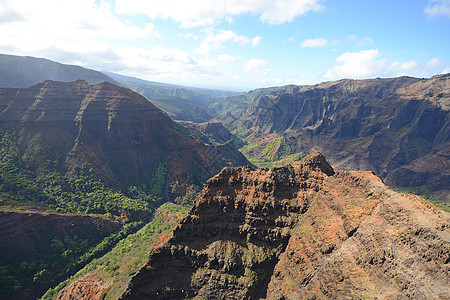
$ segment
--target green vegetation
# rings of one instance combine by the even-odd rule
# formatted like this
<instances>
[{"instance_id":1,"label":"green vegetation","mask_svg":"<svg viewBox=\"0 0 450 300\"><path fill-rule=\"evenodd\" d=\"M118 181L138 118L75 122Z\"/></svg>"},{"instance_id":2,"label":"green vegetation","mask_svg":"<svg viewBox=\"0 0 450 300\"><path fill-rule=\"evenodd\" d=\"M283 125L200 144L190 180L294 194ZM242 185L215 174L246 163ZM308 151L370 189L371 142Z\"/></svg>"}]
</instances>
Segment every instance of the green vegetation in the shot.
<instances>
[{"instance_id":1,"label":"green vegetation","mask_svg":"<svg viewBox=\"0 0 450 300\"><path fill-rule=\"evenodd\" d=\"M388 138L389 145L390 145L395 142L403 135L407 132L408 128L408 126L406 125L401 128L393 132L390 132L389 139Z\"/></svg>"},{"instance_id":2,"label":"green vegetation","mask_svg":"<svg viewBox=\"0 0 450 300\"><path fill-rule=\"evenodd\" d=\"M301 159L303 155L299 151L297 148L297 142L294 140L290 140L284 137L274 137L276 138L260 140L249 144L240 149L243 154L248 158L251 163L259 167L265 167L270 168L283 166Z\"/></svg>"},{"instance_id":3,"label":"green vegetation","mask_svg":"<svg viewBox=\"0 0 450 300\"><path fill-rule=\"evenodd\" d=\"M166 198L163 192L166 183L167 171L164 165L159 166L150 185L131 186L126 189L111 186L101 180L93 170L87 165L75 168L70 175L61 173L50 166L58 164L47 163L50 167L34 173L26 169L23 159L13 133L9 131L0 130L0 197L22 203L38 203L46 207L51 211L82 214L96 214L105 216L109 218L120 219L125 216L129 219L134 219L144 212L149 212Z\"/></svg>"},{"instance_id":4,"label":"green vegetation","mask_svg":"<svg viewBox=\"0 0 450 300\"><path fill-rule=\"evenodd\" d=\"M61 213L89 214L100 215L123 223L128 222L117 232L112 234L101 241L101 228L96 232L76 235L72 237L57 237L45 244L39 246L38 256L26 259L10 257L3 257L0 261L0 292L3 297L12 297L23 291L31 291L36 288L66 277L85 265L93 259L102 255L109 250L119 241L142 227L144 223L139 220L150 216L152 210L167 199L166 191L168 171L164 164L159 165L154 174L151 183L124 187L111 185L101 180L97 174L87 165L77 167L69 174L62 173L58 168L60 157L49 157L44 167L36 171L27 168L22 154L17 144L15 135L12 131L0 130L0 198L1 208L30 209L35 209Z\"/></svg>"},{"instance_id":5,"label":"green vegetation","mask_svg":"<svg viewBox=\"0 0 450 300\"><path fill-rule=\"evenodd\" d=\"M289 86L283 87L273 87L257 89L248 92L240 95L230 96L224 99L211 104L208 107L208 111L212 113L214 118L224 119L221 117L225 117L227 119L226 116L245 109L253 100L264 95L271 93L271 92L288 88ZM225 123L227 123L232 120L226 120L225 119Z\"/></svg>"},{"instance_id":6,"label":"green vegetation","mask_svg":"<svg viewBox=\"0 0 450 300\"><path fill-rule=\"evenodd\" d=\"M187 212L187 208L177 205L169 203L165 203L159 209L154 220L138 231L133 235L129 235L116 244L112 250L100 258L92 261L77 273L54 288L48 290L41 299L52 299L66 286L88 274L93 275L99 279L110 283L109 287L104 290L101 295L100 299L115 299L123 293L127 283L131 277L147 260L149 252L162 241L175 227L181 219Z\"/></svg>"},{"instance_id":7,"label":"green vegetation","mask_svg":"<svg viewBox=\"0 0 450 300\"><path fill-rule=\"evenodd\" d=\"M183 196L179 196L175 198L174 202L177 204L182 205L188 207L192 206L199 195L202 189L198 186L192 185L187 188L185 193ZM173 184L172 182L172 188L175 189L178 184L178 182L174 182Z\"/></svg>"},{"instance_id":8,"label":"green vegetation","mask_svg":"<svg viewBox=\"0 0 450 300\"><path fill-rule=\"evenodd\" d=\"M419 157L423 156L429 153L430 152L432 147L430 143L425 139L421 137L416 137L411 141L414 149L418 156Z\"/></svg>"}]
</instances>

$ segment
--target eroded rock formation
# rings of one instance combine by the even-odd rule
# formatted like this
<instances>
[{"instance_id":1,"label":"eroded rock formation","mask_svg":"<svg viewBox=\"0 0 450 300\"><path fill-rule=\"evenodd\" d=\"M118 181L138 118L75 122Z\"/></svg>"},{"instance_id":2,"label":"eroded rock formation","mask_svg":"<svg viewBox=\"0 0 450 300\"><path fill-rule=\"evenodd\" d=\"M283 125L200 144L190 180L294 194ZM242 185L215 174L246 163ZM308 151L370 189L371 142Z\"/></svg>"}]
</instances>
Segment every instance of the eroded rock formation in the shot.
<instances>
[{"instance_id":1,"label":"eroded rock formation","mask_svg":"<svg viewBox=\"0 0 450 300\"><path fill-rule=\"evenodd\" d=\"M280 159L297 152L306 153L312 148L316 148L324 154L335 169L374 171L384 179L388 185L410 187L419 187L439 192L443 201L450 201L450 175L449 171L450 157L448 150L450 146L450 73L426 79L405 77L382 79L356 80L345 79L308 86L288 86L264 92L254 96L255 92L248 92L251 101L248 107L231 115L223 116L223 120L231 131L247 141L252 146L241 149L247 156L262 160L272 161Z\"/></svg>"},{"instance_id":2,"label":"eroded rock formation","mask_svg":"<svg viewBox=\"0 0 450 300\"><path fill-rule=\"evenodd\" d=\"M296 165L276 169L226 168L219 174L208 181L197 202L175 230L172 237L167 243L152 251L148 262L132 279L122 299L181 299L186 298L229 299L269 299L374 298L399 299L403 298L440 299L450 298L450 215L416 196L396 193L390 189L372 172L346 171L335 173L320 153L314 151Z\"/></svg>"},{"instance_id":3,"label":"eroded rock formation","mask_svg":"<svg viewBox=\"0 0 450 300\"><path fill-rule=\"evenodd\" d=\"M225 166L244 165L248 163L244 156L231 144L226 147L208 146L192 137L188 129L173 121L164 113L140 95L128 89L106 82L92 86L81 80L70 83L47 81L26 89L0 89L0 125L4 128L13 128L19 136L19 143L24 153L28 167L38 169L49 160L59 164L60 168L70 171L75 167L87 163L104 178L118 182L138 183L150 181L157 167L161 164L165 164L171 178L183 182L193 177L199 177L205 180L218 172Z\"/></svg>"}]
</instances>

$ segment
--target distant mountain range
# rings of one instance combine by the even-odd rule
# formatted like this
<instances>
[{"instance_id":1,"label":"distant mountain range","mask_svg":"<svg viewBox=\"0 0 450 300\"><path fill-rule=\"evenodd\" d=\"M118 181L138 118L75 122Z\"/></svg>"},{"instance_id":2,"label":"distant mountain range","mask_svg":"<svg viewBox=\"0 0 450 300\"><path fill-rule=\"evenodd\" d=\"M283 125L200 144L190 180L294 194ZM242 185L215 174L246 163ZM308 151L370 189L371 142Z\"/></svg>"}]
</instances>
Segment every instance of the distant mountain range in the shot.
<instances>
[{"instance_id":1,"label":"distant mountain range","mask_svg":"<svg viewBox=\"0 0 450 300\"><path fill-rule=\"evenodd\" d=\"M450 201L450 73L427 79L404 77L390 79L344 80L323 83L311 86L289 86L251 91L244 95L230 97L209 107L210 114L223 122L225 126L247 143L241 150L255 165L266 166L283 165L296 160L313 148L320 150L336 169L372 170L381 176L390 185L415 188L424 191L432 191L443 200Z\"/></svg>"},{"instance_id":2,"label":"distant mountain range","mask_svg":"<svg viewBox=\"0 0 450 300\"><path fill-rule=\"evenodd\" d=\"M143 95L159 108L167 112L170 117L176 120L203 122L209 121L211 117L205 109L210 104L230 96L241 94L240 92L227 91L211 89L206 89L161 83L139 79L134 77L126 76L110 72L101 72L77 66L58 63L47 59L0 54L0 87L21 88L29 87L45 80L50 80L66 82L70 82L81 79L91 84L96 84L104 82L104 81L127 87Z\"/></svg>"},{"instance_id":3,"label":"distant mountain range","mask_svg":"<svg viewBox=\"0 0 450 300\"><path fill-rule=\"evenodd\" d=\"M89 83L94 84L100 83L105 81L118 84L117 82L110 77L101 72L73 65L68 65L55 62L47 59L25 56L19 56L0 54L0 87L17 88L26 88L46 80L52 80L68 82L75 81L79 79L83 79Z\"/></svg>"},{"instance_id":4,"label":"distant mountain range","mask_svg":"<svg viewBox=\"0 0 450 300\"><path fill-rule=\"evenodd\" d=\"M0 86L23 86L41 79L73 80L81 78L92 83L100 81L114 82L138 92L169 115L172 119L202 123L216 118L236 135L233 140L241 146L241 150L255 165L264 166L282 165L297 160L313 147L322 151L336 168L349 169L372 170L384 178L388 183L396 186L411 187L422 193L431 192L442 200L449 201L449 129L449 75L442 75L427 79L404 77L390 79L344 80L323 83L311 86L289 86L258 89L245 94L234 92L186 87L161 83L110 73L105 74L76 66L69 66L43 59L5 55L0 55L0 76Z\"/></svg>"},{"instance_id":5,"label":"distant mountain range","mask_svg":"<svg viewBox=\"0 0 450 300\"><path fill-rule=\"evenodd\" d=\"M169 116L175 120L202 122L210 121L212 118L207 111L207 107L211 104L219 101L227 97L242 94L238 92L197 88L166 84L148 81L132 77L124 76L108 72L104 72L124 86L143 95L159 108L167 112Z\"/></svg>"}]
</instances>

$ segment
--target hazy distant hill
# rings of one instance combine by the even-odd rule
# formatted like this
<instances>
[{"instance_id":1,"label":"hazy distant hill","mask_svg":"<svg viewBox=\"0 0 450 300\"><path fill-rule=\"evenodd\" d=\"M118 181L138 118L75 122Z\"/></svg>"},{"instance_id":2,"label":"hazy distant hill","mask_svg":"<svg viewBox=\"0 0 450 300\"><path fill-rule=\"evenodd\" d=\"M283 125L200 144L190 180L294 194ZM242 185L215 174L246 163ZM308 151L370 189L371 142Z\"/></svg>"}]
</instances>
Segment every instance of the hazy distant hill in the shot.
<instances>
[{"instance_id":1,"label":"hazy distant hill","mask_svg":"<svg viewBox=\"0 0 450 300\"><path fill-rule=\"evenodd\" d=\"M19 56L0 54L0 87L17 88L24 88L29 87L45 80L53 80L66 82L70 82L82 79L89 83L94 84L100 83L105 81L113 83L117 83L113 79L101 72L73 65L69 65L63 64L46 59L26 56Z\"/></svg>"},{"instance_id":2,"label":"hazy distant hill","mask_svg":"<svg viewBox=\"0 0 450 300\"><path fill-rule=\"evenodd\" d=\"M64 82L72 82L81 79L91 84L96 84L104 82L104 81L127 87L143 95L159 108L165 111L172 119L177 120L200 122L210 121L211 117L205 109L210 104L221 100L227 97L242 94L238 92L208 89L195 88L143 80L135 77L125 76L109 72L101 72L73 65L69 65L63 64L46 59L26 56L19 56L0 54L0 87L13 88L24 88L29 87L46 80L52 80Z\"/></svg>"},{"instance_id":3,"label":"hazy distant hill","mask_svg":"<svg viewBox=\"0 0 450 300\"><path fill-rule=\"evenodd\" d=\"M195 105L203 107L209 104L230 96L235 96L241 94L240 92L198 88L167 84L144 80L132 77L117 74L109 72L103 72L123 85L137 92L150 99L173 98L180 98L191 101Z\"/></svg>"},{"instance_id":4,"label":"hazy distant hill","mask_svg":"<svg viewBox=\"0 0 450 300\"><path fill-rule=\"evenodd\" d=\"M147 81L133 77L119 75L114 73L106 72L104 73L113 78L125 86L141 94L151 101L154 105L168 113L172 119L177 120L198 122L200 123L209 121L212 117L208 113L206 108L212 103L219 102L224 99L231 96L236 96L243 93L239 92L189 87L160 83L151 81Z\"/></svg>"}]
</instances>

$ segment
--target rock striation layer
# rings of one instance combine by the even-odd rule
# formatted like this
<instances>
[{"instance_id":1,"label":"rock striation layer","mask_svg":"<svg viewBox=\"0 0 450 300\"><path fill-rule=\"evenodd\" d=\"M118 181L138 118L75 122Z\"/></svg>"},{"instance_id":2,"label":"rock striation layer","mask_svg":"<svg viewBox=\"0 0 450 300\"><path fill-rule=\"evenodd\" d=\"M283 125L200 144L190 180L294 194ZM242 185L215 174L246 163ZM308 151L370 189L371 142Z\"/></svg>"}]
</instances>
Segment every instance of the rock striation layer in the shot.
<instances>
[{"instance_id":1,"label":"rock striation layer","mask_svg":"<svg viewBox=\"0 0 450 300\"><path fill-rule=\"evenodd\" d=\"M448 150L450 146L450 74L424 79L405 77L383 79L357 80L346 79L309 86L288 86L259 93L249 92L250 104L244 109L231 115L224 116L223 120L231 131L247 141L251 145L242 149L247 156L259 159L263 158L273 161L297 152L306 153L313 147L322 152L336 169L375 171L391 186L422 187L434 191L442 191L443 200L450 201L450 156Z\"/></svg>"},{"instance_id":2,"label":"rock striation layer","mask_svg":"<svg viewBox=\"0 0 450 300\"><path fill-rule=\"evenodd\" d=\"M121 299L318 299L326 298L443 299L450 298L450 214L441 210L419 197L392 191L373 172L353 171L334 172L321 154L314 151L300 162L294 165L275 169L254 169L249 167L227 168L208 181L195 205L174 231L171 239L160 247L152 250L149 260L132 279Z\"/></svg>"},{"instance_id":3,"label":"rock striation layer","mask_svg":"<svg viewBox=\"0 0 450 300\"><path fill-rule=\"evenodd\" d=\"M244 156L231 144L226 147L208 146L192 137L188 129L173 121L164 113L153 105L142 96L128 89L106 82L95 85L91 85L82 80L68 83L48 80L27 89L0 89L0 127L14 129L18 135L20 145L28 166L33 169L39 169L48 161L58 164L61 169L70 171L77 166L88 164L104 178L121 183L132 183L149 182L158 166L164 164L168 170L170 179L176 179L181 183L188 181L195 177L206 180L225 166L244 165L248 163Z\"/></svg>"}]
</instances>

